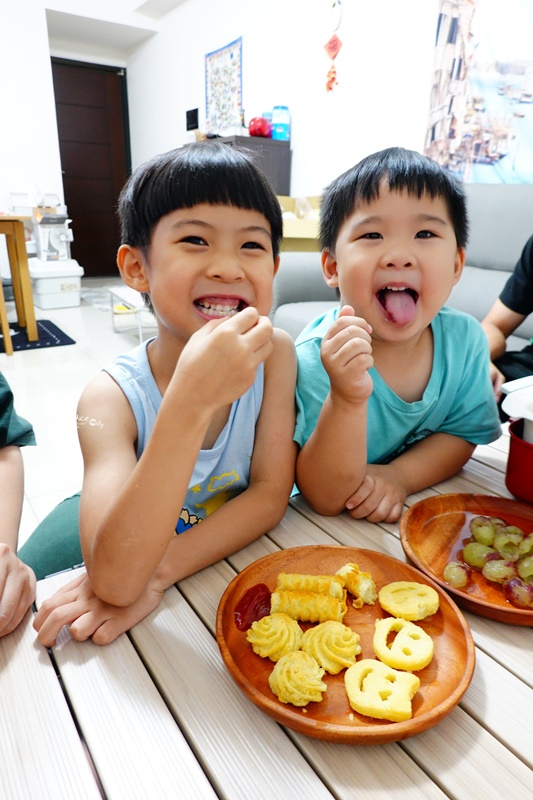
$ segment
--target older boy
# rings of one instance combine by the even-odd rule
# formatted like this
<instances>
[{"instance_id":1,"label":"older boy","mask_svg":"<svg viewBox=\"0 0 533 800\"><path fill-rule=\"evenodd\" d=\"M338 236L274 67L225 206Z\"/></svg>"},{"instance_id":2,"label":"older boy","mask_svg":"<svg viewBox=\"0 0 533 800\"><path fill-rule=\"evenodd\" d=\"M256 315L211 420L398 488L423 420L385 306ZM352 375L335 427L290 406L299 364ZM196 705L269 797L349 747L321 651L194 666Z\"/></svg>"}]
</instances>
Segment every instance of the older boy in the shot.
<instances>
[{"instance_id":1,"label":"older boy","mask_svg":"<svg viewBox=\"0 0 533 800\"><path fill-rule=\"evenodd\" d=\"M311 323L297 338L298 373L297 388L298 412L295 439L301 448L297 461L297 486L318 513L337 514L346 508L354 518L391 522L399 519L406 496L452 476L470 458L476 444L491 442L501 433L490 381L487 343L482 328L472 317L443 307L464 266L468 227L465 196L453 177L433 161L414 152L395 147L369 156L332 182L324 194L321 212L322 265L326 284L340 289L342 306Z\"/></svg>"},{"instance_id":2,"label":"older boy","mask_svg":"<svg viewBox=\"0 0 533 800\"><path fill-rule=\"evenodd\" d=\"M42 642L52 644L63 624L70 624L73 637L107 643L156 608L166 587L239 549L276 525L284 514L293 482L296 448L293 442L296 363L290 336L273 329L268 318L282 232L281 208L267 180L246 155L219 143L206 143L161 155L139 168L123 191L119 205L123 243L118 252L118 266L126 284L148 296L158 324L158 336L118 359L86 387L79 404L77 415L101 420L101 426L80 426L79 432L84 461L84 479L80 510L81 545L87 572L44 603L34 621Z\"/></svg>"}]
</instances>

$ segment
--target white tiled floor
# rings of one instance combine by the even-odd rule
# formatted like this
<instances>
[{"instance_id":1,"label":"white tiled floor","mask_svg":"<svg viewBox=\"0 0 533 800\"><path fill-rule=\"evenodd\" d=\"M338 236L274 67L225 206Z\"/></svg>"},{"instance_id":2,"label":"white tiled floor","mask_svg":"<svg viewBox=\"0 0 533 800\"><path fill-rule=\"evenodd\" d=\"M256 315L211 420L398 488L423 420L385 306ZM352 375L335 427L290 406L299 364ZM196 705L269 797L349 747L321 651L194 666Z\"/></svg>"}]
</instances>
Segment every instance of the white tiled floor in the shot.
<instances>
[{"instance_id":1,"label":"white tiled floor","mask_svg":"<svg viewBox=\"0 0 533 800\"><path fill-rule=\"evenodd\" d=\"M18 545L23 543L35 527L58 502L81 488L82 476L82 461L76 433L76 408L79 397L86 384L100 371L101 367L119 354L132 349L139 341L135 319L115 316L118 325L131 328L128 332L114 332L110 302L106 286L120 284L120 278L83 279L80 306L61 309L35 309L36 318L50 320L73 339L77 344L41 350L16 351L12 357L0 352L0 369L12 388L17 412L31 422L36 433L37 447L22 447L25 471L25 498ZM145 336L154 335L153 324L148 314L142 316ZM9 321L16 321L15 303L7 303Z\"/></svg>"}]
</instances>

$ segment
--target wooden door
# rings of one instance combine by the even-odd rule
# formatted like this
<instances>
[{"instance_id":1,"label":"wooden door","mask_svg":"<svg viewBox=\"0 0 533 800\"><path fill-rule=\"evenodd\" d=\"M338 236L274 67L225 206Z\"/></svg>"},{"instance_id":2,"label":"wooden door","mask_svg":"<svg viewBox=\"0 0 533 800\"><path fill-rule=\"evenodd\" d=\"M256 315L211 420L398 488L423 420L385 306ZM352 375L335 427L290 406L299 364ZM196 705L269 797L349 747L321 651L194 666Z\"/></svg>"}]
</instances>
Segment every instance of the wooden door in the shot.
<instances>
[{"instance_id":1,"label":"wooden door","mask_svg":"<svg viewBox=\"0 0 533 800\"><path fill-rule=\"evenodd\" d=\"M116 254L120 241L120 230L116 212L118 196L131 169L127 115L126 78L124 69L81 63L52 58L52 66L64 193L74 239L71 245L71 255L83 268L87 277L117 275Z\"/></svg>"}]
</instances>

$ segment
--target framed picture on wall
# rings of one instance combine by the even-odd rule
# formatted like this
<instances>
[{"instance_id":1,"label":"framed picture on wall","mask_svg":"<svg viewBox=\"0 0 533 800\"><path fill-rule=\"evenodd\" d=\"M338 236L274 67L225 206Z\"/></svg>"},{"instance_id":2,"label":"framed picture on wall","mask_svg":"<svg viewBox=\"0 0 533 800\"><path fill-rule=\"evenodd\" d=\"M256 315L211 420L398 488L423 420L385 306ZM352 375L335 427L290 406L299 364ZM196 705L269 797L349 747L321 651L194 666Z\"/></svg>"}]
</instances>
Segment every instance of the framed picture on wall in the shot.
<instances>
[{"instance_id":1,"label":"framed picture on wall","mask_svg":"<svg viewBox=\"0 0 533 800\"><path fill-rule=\"evenodd\" d=\"M242 101L242 36L224 47L205 55L206 105L206 121L208 133L224 134L230 129L241 125Z\"/></svg>"},{"instance_id":2,"label":"framed picture on wall","mask_svg":"<svg viewBox=\"0 0 533 800\"><path fill-rule=\"evenodd\" d=\"M499 4L491 0L461 0L452 4L447 0L440 0L436 36L435 61L425 153L446 167L464 181L472 183L533 183L533 57L531 51L531 32L533 28L533 5L530 0L511 0L506 14L502 15Z\"/></svg>"}]
</instances>

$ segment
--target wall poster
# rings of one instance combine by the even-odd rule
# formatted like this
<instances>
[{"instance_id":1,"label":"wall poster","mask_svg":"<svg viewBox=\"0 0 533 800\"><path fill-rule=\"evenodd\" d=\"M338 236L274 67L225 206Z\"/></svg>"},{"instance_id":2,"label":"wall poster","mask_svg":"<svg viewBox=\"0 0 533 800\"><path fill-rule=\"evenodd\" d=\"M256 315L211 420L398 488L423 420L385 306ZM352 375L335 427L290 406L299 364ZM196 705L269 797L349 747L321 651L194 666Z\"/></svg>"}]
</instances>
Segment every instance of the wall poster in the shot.
<instances>
[{"instance_id":1,"label":"wall poster","mask_svg":"<svg viewBox=\"0 0 533 800\"><path fill-rule=\"evenodd\" d=\"M448 168L466 182L483 183L533 183L533 9L532 0L477 0L440 0L436 36L435 61L425 153Z\"/></svg>"},{"instance_id":2,"label":"wall poster","mask_svg":"<svg viewBox=\"0 0 533 800\"><path fill-rule=\"evenodd\" d=\"M207 132L221 134L230 129L241 126L242 112L242 36L226 46L205 55L206 104L206 118Z\"/></svg>"}]
</instances>

